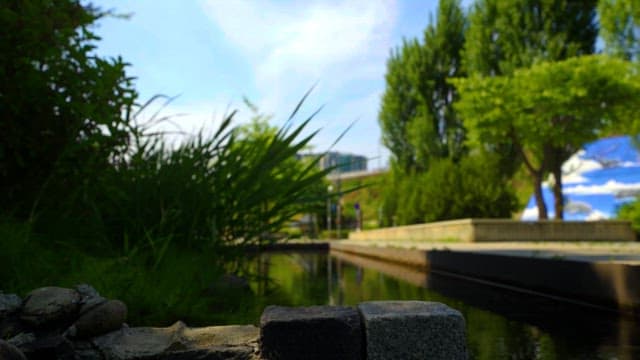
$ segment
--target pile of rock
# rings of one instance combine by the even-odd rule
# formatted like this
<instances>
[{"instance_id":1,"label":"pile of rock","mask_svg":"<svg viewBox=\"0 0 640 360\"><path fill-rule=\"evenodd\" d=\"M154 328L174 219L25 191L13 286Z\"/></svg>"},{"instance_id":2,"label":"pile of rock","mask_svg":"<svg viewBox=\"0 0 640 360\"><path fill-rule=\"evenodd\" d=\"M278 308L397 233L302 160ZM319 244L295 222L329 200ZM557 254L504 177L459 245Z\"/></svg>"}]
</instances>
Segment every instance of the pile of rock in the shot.
<instances>
[{"instance_id":1,"label":"pile of rock","mask_svg":"<svg viewBox=\"0 0 640 360\"><path fill-rule=\"evenodd\" d=\"M45 287L34 290L23 299L14 294L0 294L0 360L19 359L79 359L83 360L126 359L253 359L258 350L259 329L253 326L226 326L191 329L180 321L167 328L140 327L130 328L126 325L127 307L122 301L102 298L90 285L79 285L72 289L53 287Z\"/></svg>"}]
</instances>

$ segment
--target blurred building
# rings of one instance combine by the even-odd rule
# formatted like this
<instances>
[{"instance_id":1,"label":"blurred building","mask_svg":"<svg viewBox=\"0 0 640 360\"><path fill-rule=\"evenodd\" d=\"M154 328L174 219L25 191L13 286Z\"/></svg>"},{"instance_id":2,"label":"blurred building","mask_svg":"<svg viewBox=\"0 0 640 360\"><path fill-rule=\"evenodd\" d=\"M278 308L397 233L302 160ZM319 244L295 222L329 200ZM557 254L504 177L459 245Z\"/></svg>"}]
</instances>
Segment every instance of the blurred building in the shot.
<instances>
[{"instance_id":1,"label":"blurred building","mask_svg":"<svg viewBox=\"0 0 640 360\"><path fill-rule=\"evenodd\" d=\"M299 154L297 158L314 158L320 156L320 160L318 164L321 169L327 169L333 167L335 168L332 173L347 173L363 171L367 171L367 158L364 156L346 153L336 152L329 152L325 154Z\"/></svg>"}]
</instances>

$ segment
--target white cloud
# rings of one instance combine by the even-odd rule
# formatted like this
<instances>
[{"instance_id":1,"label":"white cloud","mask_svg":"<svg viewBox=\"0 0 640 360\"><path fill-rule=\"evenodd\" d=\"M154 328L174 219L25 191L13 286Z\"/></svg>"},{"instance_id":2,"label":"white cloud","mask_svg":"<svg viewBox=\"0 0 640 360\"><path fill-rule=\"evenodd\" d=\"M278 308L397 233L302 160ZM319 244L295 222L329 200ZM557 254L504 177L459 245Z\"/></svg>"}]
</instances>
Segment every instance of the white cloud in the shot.
<instances>
[{"instance_id":1,"label":"white cloud","mask_svg":"<svg viewBox=\"0 0 640 360\"><path fill-rule=\"evenodd\" d=\"M620 194L631 194L640 193L640 183L621 183L615 180L608 180L605 184L595 185L580 185L566 188L564 191L565 194L586 195L613 194L613 195Z\"/></svg>"},{"instance_id":2,"label":"white cloud","mask_svg":"<svg viewBox=\"0 0 640 360\"><path fill-rule=\"evenodd\" d=\"M598 210L594 210L584 219L587 221L593 221L609 219L609 216L606 214Z\"/></svg>"},{"instance_id":3,"label":"white cloud","mask_svg":"<svg viewBox=\"0 0 640 360\"><path fill-rule=\"evenodd\" d=\"M575 184L588 182L586 178L582 176L583 173L594 170L602 169L602 164L594 160L582 158L586 154L585 150L580 150L563 163L562 167L563 177L563 184Z\"/></svg>"},{"instance_id":4,"label":"white cloud","mask_svg":"<svg viewBox=\"0 0 640 360\"><path fill-rule=\"evenodd\" d=\"M521 217L521 220L531 221L536 220L538 219L539 213L537 207L533 206L535 207L526 208L523 213Z\"/></svg>"},{"instance_id":5,"label":"white cloud","mask_svg":"<svg viewBox=\"0 0 640 360\"><path fill-rule=\"evenodd\" d=\"M261 98L255 100L259 107L267 112L286 113L313 83L320 82L313 97L330 104L344 99L345 95L339 93L345 89L357 87L359 81L378 81L382 84L389 49L393 46L392 33L397 14L395 0L355 0L336 2L315 1L301 2L283 2L259 0L203 0L202 5L208 15L229 41L241 51L252 66L256 85ZM357 97L367 97L367 93L353 95ZM374 117L365 121L375 121Z\"/></svg>"},{"instance_id":6,"label":"white cloud","mask_svg":"<svg viewBox=\"0 0 640 360\"><path fill-rule=\"evenodd\" d=\"M590 204L586 202L578 201L569 201L569 202L565 204L564 209L566 213L571 214L589 214L592 212L592 208Z\"/></svg>"}]
</instances>

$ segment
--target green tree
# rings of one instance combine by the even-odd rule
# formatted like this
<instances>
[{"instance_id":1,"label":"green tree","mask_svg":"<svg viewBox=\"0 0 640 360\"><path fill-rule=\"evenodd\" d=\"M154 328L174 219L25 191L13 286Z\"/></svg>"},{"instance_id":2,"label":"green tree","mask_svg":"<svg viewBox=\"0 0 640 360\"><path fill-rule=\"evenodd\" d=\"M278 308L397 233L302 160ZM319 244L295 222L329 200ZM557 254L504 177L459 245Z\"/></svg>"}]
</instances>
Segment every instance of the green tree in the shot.
<instances>
[{"instance_id":1,"label":"green tree","mask_svg":"<svg viewBox=\"0 0 640 360\"><path fill-rule=\"evenodd\" d=\"M553 61L593 53L597 34L597 28L595 20L596 0L581 1L569 0L516 0L512 1L480 0L474 6L469 17L470 23L464 50L464 63L469 73L489 76L510 75L517 69L530 66L541 61ZM519 150L520 144L514 143L512 137L506 136L499 141L484 145L486 149L502 155L502 168L512 173L523 163L529 172L542 179L546 171L545 167L528 163ZM547 218L547 213L545 203L539 202L540 217ZM561 153L549 157L548 162L566 156ZM541 193L536 193L536 201L542 201ZM560 184L561 179L555 182ZM534 193L540 189L534 189Z\"/></svg>"},{"instance_id":2,"label":"green tree","mask_svg":"<svg viewBox=\"0 0 640 360\"><path fill-rule=\"evenodd\" d=\"M433 159L446 158L459 159L463 153L464 130L461 122L453 110L452 105L457 96L454 88L446 81L449 77L464 76L460 54L463 46L466 21L458 0L440 0L436 21L431 23L424 32L423 43L416 40L405 40L401 48L393 51L387 63L386 86L379 115L379 121L382 128L384 145L389 148L395 161L404 172L413 169L420 171L426 170Z\"/></svg>"},{"instance_id":3,"label":"green tree","mask_svg":"<svg viewBox=\"0 0 640 360\"><path fill-rule=\"evenodd\" d=\"M463 52L463 62L469 74L488 76L508 75L520 67L528 67L540 61L552 61L565 59L570 57L593 53L597 34L595 16L596 0L514 0L510 1L490 0L479 0L474 5L469 15L469 28L466 34L467 40ZM523 164L517 144L512 143L509 137L504 137L502 141L492 143L489 147L487 143L484 148L502 156L501 167L507 174L513 174ZM543 217L546 212L541 208Z\"/></svg>"},{"instance_id":4,"label":"green tree","mask_svg":"<svg viewBox=\"0 0 640 360\"><path fill-rule=\"evenodd\" d=\"M598 9L601 29L600 33L606 45L605 49L609 53L629 59L637 59L640 55L640 0L600 0L598 4Z\"/></svg>"},{"instance_id":5,"label":"green tree","mask_svg":"<svg viewBox=\"0 0 640 360\"><path fill-rule=\"evenodd\" d=\"M0 4L0 79L0 182L0 203L12 205L8 208L17 216L25 215L42 192L46 183L53 194L63 197L73 188L93 177L126 151L129 138L127 113L136 98L131 79L125 75L126 64L120 59L107 59L98 57L93 52L97 38L90 30L90 25L106 13L75 0L8 0Z\"/></svg>"},{"instance_id":6,"label":"green tree","mask_svg":"<svg viewBox=\"0 0 640 360\"><path fill-rule=\"evenodd\" d=\"M629 62L604 56L593 55L568 59L563 61L538 63L530 68L516 70L512 75L489 77L474 76L466 79L453 79L461 95L456 107L470 132L470 139L477 146L502 142L506 138L516 146L532 179L540 219L547 219L547 211L542 196L541 183L547 170L554 176L555 217L562 218L563 208L561 164L584 143L594 140L608 128L639 117L636 110L640 107L640 83L637 72Z\"/></svg>"},{"instance_id":7,"label":"green tree","mask_svg":"<svg viewBox=\"0 0 640 360\"><path fill-rule=\"evenodd\" d=\"M464 47L464 64L469 74L479 74L487 76L509 74L521 67L528 67L538 61L545 60L549 61L566 59L570 57L593 53L598 30L595 18L597 0L513 0L509 1L493 0L480 0L475 3L469 16L469 28L466 34L467 40Z\"/></svg>"},{"instance_id":8,"label":"green tree","mask_svg":"<svg viewBox=\"0 0 640 360\"><path fill-rule=\"evenodd\" d=\"M640 198L636 198L635 200L629 203L624 204L618 209L617 216L618 218L630 221L634 230L640 235Z\"/></svg>"}]
</instances>

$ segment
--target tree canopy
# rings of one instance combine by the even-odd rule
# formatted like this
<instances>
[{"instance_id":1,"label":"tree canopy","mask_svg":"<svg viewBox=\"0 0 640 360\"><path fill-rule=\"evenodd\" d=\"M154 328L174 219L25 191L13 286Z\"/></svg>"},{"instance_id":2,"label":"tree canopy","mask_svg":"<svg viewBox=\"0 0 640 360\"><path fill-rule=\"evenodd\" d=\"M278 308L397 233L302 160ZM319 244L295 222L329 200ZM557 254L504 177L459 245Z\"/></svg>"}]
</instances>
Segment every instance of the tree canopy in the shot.
<instances>
[{"instance_id":1,"label":"tree canopy","mask_svg":"<svg viewBox=\"0 0 640 360\"><path fill-rule=\"evenodd\" d=\"M433 159L446 158L458 159L463 153L464 130L460 120L452 109L452 103L457 97L454 87L445 80L453 76L464 76L461 61L461 51L463 46L466 21L458 0L441 0L439 6L435 23L430 24L425 30L422 42L415 40L405 40L400 48L393 51L387 63L386 86L379 115L379 121L382 128L383 142L391 151L394 161L405 171L413 169L420 171L426 170Z\"/></svg>"},{"instance_id":2,"label":"tree canopy","mask_svg":"<svg viewBox=\"0 0 640 360\"><path fill-rule=\"evenodd\" d=\"M129 138L127 113L136 98L131 79L125 73L126 64L120 59L107 59L99 57L93 52L97 38L90 30L90 25L104 14L75 0L46 1L42 0L3 1L0 7L0 19L3 29L0 33L0 140L0 203L23 204L23 209L30 207L45 184L56 187L62 193L95 172L91 168L106 166L109 160L122 154L126 149Z\"/></svg>"},{"instance_id":3,"label":"tree canopy","mask_svg":"<svg viewBox=\"0 0 640 360\"><path fill-rule=\"evenodd\" d=\"M551 172L555 177L554 192L556 199L556 217L562 217L561 164L585 143L594 140L608 128L639 117L637 110L640 106L640 80L637 67L625 61L601 55L574 57L563 61L538 63L529 68L518 69L508 76L483 77L477 76L452 80L460 93L460 99L455 106L469 131L470 141L480 147L509 139L516 147L523 159L526 167L533 179L540 218L547 218L547 212L541 193L541 182L546 172Z\"/></svg>"},{"instance_id":4,"label":"tree canopy","mask_svg":"<svg viewBox=\"0 0 640 360\"><path fill-rule=\"evenodd\" d=\"M609 53L629 59L638 59L640 56L640 0L599 0L598 7L601 29L601 35L606 45L605 49Z\"/></svg>"},{"instance_id":5,"label":"tree canopy","mask_svg":"<svg viewBox=\"0 0 640 360\"><path fill-rule=\"evenodd\" d=\"M464 47L464 64L469 74L496 75L508 74L519 68L530 66L540 60L560 60L575 56L593 53L598 30L595 18L597 0L554 0L550 1L536 0L478 0L473 6L469 16L469 28L466 34L467 41Z\"/></svg>"}]
</instances>

